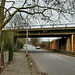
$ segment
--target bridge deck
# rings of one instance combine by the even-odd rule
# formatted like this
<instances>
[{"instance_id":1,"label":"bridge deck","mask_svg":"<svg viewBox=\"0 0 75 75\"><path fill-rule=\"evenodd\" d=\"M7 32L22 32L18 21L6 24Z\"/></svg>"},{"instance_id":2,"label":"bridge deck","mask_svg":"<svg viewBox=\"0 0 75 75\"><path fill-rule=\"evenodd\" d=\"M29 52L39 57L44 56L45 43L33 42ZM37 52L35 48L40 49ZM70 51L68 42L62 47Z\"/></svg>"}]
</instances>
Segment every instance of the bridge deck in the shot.
<instances>
[{"instance_id":1,"label":"bridge deck","mask_svg":"<svg viewBox=\"0 0 75 75\"><path fill-rule=\"evenodd\" d=\"M60 37L69 36L73 34L75 34L75 27L62 27L60 28L36 28L28 29L28 35L29 33L28 37ZM5 32L10 31L14 32L15 37L26 37L26 29L15 29L13 30L4 30L1 32Z\"/></svg>"}]
</instances>

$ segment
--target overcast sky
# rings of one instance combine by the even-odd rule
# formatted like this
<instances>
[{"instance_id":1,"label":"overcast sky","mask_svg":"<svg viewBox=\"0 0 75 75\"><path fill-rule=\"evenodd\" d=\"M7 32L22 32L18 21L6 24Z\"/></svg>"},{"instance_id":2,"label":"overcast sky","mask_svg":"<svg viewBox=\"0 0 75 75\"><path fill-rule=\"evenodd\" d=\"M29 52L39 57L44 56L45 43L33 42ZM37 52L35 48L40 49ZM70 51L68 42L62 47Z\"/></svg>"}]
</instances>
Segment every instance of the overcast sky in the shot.
<instances>
[{"instance_id":1,"label":"overcast sky","mask_svg":"<svg viewBox=\"0 0 75 75\"><path fill-rule=\"evenodd\" d=\"M46 15L50 15L52 13L52 16L49 18L52 20L54 20L49 22L44 21L46 20L41 20L42 16L42 15L37 16L39 15L34 15L38 18L36 19L37 18L33 19L31 15L30 17L31 17L30 21L31 23L29 24L36 25L40 25L45 24L56 23L54 24L58 23L56 24L61 23L71 23L62 16L64 15L60 15L60 17L61 17L59 21L54 22L52 22L56 20L58 19L58 13L56 11L52 10L52 12L50 11L49 10L45 12ZM6 0L9 1L15 1L15 2L14 6L17 7L21 7L23 4L24 0ZM68 17L68 19L72 21L72 17L68 14L63 14ZM38 0L40 1L39 4L39 5L43 6L44 4L43 0ZM6 6L6 8L9 8L10 7L12 3L7 3ZM31 3L33 2L31 0L27 0L29 5ZM25 17L26 14L23 13L22 15ZM14 11L12 8L11 12ZM66 1L64 0L59 0L62 1ZM32 23L32 21L33 21L33 22Z\"/></svg>"},{"instance_id":2,"label":"overcast sky","mask_svg":"<svg viewBox=\"0 0 75 75\"><path fill-rule=\"evenodd\" d=\"M58 21L56 22L51 22L51 21L47 23L45 20L41 20L41 14L40 16L36 15L34 15L38 18L34 20L33 21L32 15L30 21L32 24L33 25L40 25L44 24L42 25L49 24L56 23L54 24L58 23L56 24L61 23L71 23L67 20L61 15L62 18ZM21 7L24 1L25 0L6 0L9 1L17 1L15 3L15 7ZM57 12L53 10L53 12L52 10L53 16L51 18L52 20L56 20L58 17L58 13ZM12 3L7 3L6 6L8 9L10 7ZM72 17L68 14L64 14L68 16L67 17L71 20ZM49 38L40 38L43 40L48 41L49 39ZM39 4L44 5L43 1L41 0L40 0ZM47 11L44 13L50 14L51 13ZM28 0L28 3L31 3L31 0ZM49 40L55 39L57 38L50 38L51 39ZM11 12L14 11L12 8ZM59 0L61 1L63 0ZM1 1L2 0L0 0L0 1ZM47 12L48 12L49 13L47 13ZM24 17L24 14L23 15ZM37 19L38 19L38 20L37 21ZM7 23L7 25L8 25L8 24Z\"/></svg>"}]
</instances>

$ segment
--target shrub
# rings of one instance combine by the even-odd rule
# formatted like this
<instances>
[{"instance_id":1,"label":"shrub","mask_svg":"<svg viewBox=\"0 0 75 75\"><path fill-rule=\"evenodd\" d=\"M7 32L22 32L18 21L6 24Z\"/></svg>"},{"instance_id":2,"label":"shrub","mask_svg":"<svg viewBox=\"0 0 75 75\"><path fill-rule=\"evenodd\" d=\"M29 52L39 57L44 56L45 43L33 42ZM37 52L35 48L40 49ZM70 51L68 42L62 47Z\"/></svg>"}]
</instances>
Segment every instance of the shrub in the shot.
<instances>
[{"instance_id":1,"label":"shrub","mask_svg":"<svg viewBox=\"0 0 75 75\"><path fill-rule=\"evenodd\" d=\"M9 60L12 60L13 58L14 47L14 43L13 34L12 32L8 32L4 34L2 34L2 36L0 38L1 38L0 41L0 42L4 41L3 51L4 49L4 51L8 51L9 53Z\"/></svg>"},{"instance_id":2,"label":"shrub","mask_svg":"<svg viewBox=\"0 0 75 75\"><path fill-rule=\"evenodd\" d=\"M18 49L22 49L24 45L24 43L22 41L18 40L17 41L17 47Z\"/></svg>"}]
</instances>

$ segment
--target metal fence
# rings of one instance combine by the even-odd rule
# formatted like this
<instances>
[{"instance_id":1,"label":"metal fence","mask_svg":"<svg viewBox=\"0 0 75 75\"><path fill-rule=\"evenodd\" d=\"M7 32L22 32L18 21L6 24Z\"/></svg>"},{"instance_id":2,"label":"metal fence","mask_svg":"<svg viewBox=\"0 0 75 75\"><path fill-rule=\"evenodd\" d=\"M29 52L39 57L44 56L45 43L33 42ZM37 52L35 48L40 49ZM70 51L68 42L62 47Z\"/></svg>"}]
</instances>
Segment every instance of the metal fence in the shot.
<instances>
[{"instance_id":1,"label":"metal fence","mask_svg":"<svg viewBox=\"0 0 75 75\"><path fill-rule=\"evenodd\" d=\"M39 25L30 25L29 24L28 29L39 28L52 28L65 27L75 27L75 23L68 23L66 24L51 24ZM9 25L11 26L6 26L2 29L4 30L11 29L26 29L28 28L24 25L15 26L13 25L14 26Z\"/></svg>"}]
</instances>

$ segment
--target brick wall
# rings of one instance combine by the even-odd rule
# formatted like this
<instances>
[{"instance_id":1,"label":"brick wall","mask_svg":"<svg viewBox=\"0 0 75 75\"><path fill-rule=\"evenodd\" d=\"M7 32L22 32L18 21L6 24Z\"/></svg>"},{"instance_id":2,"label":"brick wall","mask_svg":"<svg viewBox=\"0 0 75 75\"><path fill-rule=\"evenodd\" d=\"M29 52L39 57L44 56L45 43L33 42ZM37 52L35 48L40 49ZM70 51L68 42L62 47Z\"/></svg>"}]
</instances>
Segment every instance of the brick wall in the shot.
<instances>
[{"instance_id":1,"label":"brick wall","mask_svg":"<svg viewBox=\"0 0 75 75\"><path fill-rule=\"evenodd\" d=\"M70 49L71 51L75 51L75 35L73 35L71 36L71 41L70 41ZM73 43L72 43L73 40ZM73 45L73 46L72 46ZM72 48L73 47L73 48Z\"/></svg>"},{"instance_id":2,"label":"brick wall","mask_svg":"<svg viewBox=\"0 0 75 75\"><path fill-rule=\"evenodd\" d=\"M59 40L53 40L50 44L50 48L53 49L59 49Z\"/></svg>"}]
</instances>

